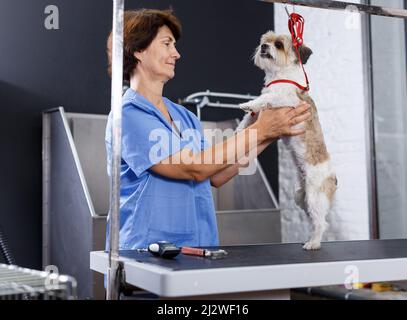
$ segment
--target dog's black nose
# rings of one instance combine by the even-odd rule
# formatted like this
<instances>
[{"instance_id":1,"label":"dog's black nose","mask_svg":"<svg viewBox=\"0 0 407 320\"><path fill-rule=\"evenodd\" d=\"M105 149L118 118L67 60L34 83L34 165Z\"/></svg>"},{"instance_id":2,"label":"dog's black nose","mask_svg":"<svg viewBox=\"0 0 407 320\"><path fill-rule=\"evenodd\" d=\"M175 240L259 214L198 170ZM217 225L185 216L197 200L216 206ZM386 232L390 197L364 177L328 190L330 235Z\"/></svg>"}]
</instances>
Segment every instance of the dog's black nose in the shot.
<instances>
[{"instance_id":1,"label":"dog's black nose","mask_svg":"<svg viewBox=\"0 0 407 320\"><path fill-rule=\"evenodd\" d=\"M262 44L261 47L261 51L263 52L267 51L268 47L268 44Z\"/></svg>"}]
</instances>

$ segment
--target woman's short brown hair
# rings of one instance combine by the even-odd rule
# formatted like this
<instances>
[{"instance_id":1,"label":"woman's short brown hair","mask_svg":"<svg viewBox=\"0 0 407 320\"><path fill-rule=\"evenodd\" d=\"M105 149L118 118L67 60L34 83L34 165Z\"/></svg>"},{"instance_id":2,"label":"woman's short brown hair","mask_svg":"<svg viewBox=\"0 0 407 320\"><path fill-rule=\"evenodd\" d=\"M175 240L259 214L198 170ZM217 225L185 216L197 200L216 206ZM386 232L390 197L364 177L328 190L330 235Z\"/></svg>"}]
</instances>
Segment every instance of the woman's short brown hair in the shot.
<instances>
[{"instance_id":1,"label":"woman's short brown hair","mask_svg":"<svg viewBox=\"0 0 407 320\"><path fill-rule=\"evenodd\" d=\"M139 61L134 57L134 52L146 49L151 43L156 36L160 27L166 25L173 33L175 40L178 40L181 34L181 22L173 15L172 10L141 9L139 10L129 10L124 12L123 51L123 80L129 82L131 73ZM107 43L108 65L108 72L111 77L112 69L112 34L110 32Z\"/></svg>"}]
</instances>

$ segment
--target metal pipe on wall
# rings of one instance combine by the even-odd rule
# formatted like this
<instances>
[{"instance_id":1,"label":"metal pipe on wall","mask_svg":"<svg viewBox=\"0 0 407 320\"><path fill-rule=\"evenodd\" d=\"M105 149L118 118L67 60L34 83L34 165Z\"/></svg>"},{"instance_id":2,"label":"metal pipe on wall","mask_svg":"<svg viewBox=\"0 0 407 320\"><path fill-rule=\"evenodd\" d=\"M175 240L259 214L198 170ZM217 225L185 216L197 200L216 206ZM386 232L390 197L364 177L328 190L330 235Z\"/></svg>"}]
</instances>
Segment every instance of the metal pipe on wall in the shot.
<instances>
[{"instance_id":1,"label":"metal pipe on wall","mask_svg":"<svg viewBox=\"0 0 407 320\"><path fill-rule=\"evenodd\" d=\"M120 202L120 173L121 151L121 137L122 105L123 66L123 35L124 13L124 0L113 0L113 15L112 38L112 75L111 98L112 122L112 148L113 152L111 164L110 202L109 218L110 222L109 228L110 233L109 246L109 265L107 283L107 300L117 300L119 295L119 256L118 252L119 244L119 224Z\"/></svg>"},{"instance_id":2,"label":"metal pipe on wall","mask_svg":"<svg viewBox=\"0 0 407 320\"><path fill-rule=\"evenodd\" d=\"M363 12L372 15L385 16L389 17L402 18L407 18L407 10L404 9L390 8L365 4L346 2L341 1L319 0L259 0L261 1L271 3L278 3L294 5L325 9L345 11L354 12Z\"/></svg>"}]
</instances>

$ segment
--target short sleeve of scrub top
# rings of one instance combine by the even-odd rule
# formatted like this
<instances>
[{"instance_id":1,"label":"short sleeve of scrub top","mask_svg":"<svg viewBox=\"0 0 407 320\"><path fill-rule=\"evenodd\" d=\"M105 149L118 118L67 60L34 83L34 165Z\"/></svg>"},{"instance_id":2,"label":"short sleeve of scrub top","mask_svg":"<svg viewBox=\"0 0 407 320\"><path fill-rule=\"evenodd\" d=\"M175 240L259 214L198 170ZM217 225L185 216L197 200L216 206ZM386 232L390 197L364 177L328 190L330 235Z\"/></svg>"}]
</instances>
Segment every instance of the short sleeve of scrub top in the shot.
<instances>
[{"instance_id":1,"label":"short sleeve of scrub top","mask_svg":"<svg viewBox=\"0 0 407 320\"><path fill-rule=\"evenodd\" d=\"M179 246L219 246L218 233L210 181L196 182L192 180L179 180L167 178L153 172L150 168L154 165L177 153L184 148L190 148L195 154L211 145L205 140L200 122L193 113L165 98L164 101L173 120L181 135L173 129L160 111L140 94L130 88L126 92L123 97L122 126L122 149L121 172L119 249L128 249L145 248L151 243L162 240L169 241ZM111 137L111 113L106 128L106 145L109 175L112 154ZM109 218L106 239L106 250L109 244Z\"/></svg>"}]
</instances>

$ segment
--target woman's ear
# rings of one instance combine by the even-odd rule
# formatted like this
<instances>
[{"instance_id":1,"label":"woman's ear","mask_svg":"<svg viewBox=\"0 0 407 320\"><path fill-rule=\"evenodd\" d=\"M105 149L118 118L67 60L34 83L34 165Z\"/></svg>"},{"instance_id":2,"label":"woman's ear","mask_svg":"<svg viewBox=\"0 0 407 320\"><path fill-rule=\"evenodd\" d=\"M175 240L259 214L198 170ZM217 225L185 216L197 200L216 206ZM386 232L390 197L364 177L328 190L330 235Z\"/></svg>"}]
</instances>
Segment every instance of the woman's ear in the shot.
<instances>
[{"instance_id":1,"label":"woman's ear","mask_svg":"<svg viewBox=\"0 0 407 320\"><path fill-rule=\"evenodd\" d=\"M136 60L140 61L142 56L142 51L135 51L134 54L133 54L136 59Z\"/></svg>"}]
</instances>

